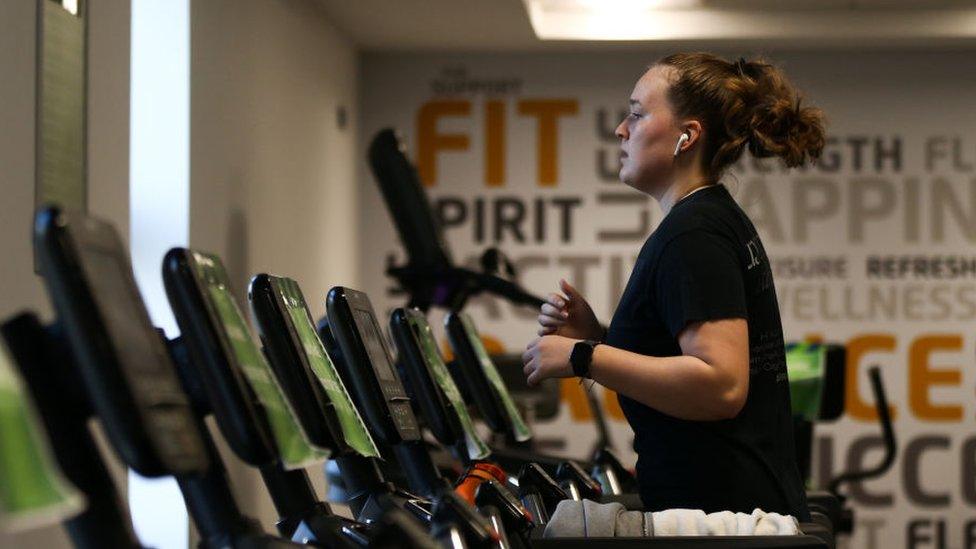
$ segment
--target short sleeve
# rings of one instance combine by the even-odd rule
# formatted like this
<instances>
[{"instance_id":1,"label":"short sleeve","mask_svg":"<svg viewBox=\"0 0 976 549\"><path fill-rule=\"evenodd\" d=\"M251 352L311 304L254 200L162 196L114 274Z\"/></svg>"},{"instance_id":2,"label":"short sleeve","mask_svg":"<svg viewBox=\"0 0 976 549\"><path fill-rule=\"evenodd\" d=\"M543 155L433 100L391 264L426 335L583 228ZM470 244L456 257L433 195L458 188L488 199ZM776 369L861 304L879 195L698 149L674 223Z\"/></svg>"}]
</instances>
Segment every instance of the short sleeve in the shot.
<instances>
[{"instance_id":1,"label":"short sleeve","mask_svg":"<svg viewBox=\"0 0 976 549\"><path fill-rule=\"evenodd\" d=\"M665 245L655 265L653 293L659 314L673 337L677 338L679 333L690 323L731 318L747 318L746 298L741 263L732 239L703 230L693 230L678 235Z\"/></svg>"}]
</instances>

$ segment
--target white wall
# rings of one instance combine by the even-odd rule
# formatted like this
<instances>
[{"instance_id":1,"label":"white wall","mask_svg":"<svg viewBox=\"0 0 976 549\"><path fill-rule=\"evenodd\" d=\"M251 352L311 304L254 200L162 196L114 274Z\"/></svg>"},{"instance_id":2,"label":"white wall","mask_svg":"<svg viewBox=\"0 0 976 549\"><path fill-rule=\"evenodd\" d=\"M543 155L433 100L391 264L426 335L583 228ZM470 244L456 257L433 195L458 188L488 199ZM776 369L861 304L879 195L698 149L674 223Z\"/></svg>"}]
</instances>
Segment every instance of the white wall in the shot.
<instances>
[{"instance_id":1,"label":"white wall","mask_svg":"<svg viewBox=\"0 0 976 549\"><path fill-rule=\"evenodd\" d=\"M3 230L0 235L0 318L5 318L24 309L33 309L49 319L51 310L39 279L33 274L33 258L30 239L34 204L35 0L7 0L0 3L0 92L0 211ZM128 214L129 26L129 0L101 0L90 3L88 136L89 202L90 211L115 223L124 239L128 234ZM55 526L44 530L11 536L0 535L0 547L68 547L68 540L59 527Z\"/></svg>"},{"instance_id":2,"label":"white wall","mask_svg":"<svg viewBox=\"0 0 976 549\"><path fill-rule=\"evenodd\" d=\"M358 286L357 262L355 165L362 161L356 154L356 54L351 42L332 27L315 3L307 0L210 0L191 3L191 246L221 255L240 299L244 299L249 276L264 271L291 277L300 282L315 318L324 314L324 295L333 284ZM272 530L275 514L257 472L229 456L230 474L243 508L261 520L266 529ZM342 106L347 110L347 128L337 128L336 109ZM321 470L312 470L312 479L321 482Z\"/></svg>"}]
</instances>

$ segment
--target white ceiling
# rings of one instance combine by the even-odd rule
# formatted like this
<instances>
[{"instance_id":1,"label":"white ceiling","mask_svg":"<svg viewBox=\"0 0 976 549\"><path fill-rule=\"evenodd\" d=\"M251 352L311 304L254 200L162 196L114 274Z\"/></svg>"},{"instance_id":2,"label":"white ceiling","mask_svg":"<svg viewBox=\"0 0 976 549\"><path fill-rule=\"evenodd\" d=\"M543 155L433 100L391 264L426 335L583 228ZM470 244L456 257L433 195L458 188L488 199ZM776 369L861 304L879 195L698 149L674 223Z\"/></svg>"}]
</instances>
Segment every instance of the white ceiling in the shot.
<instances>
[{"instance_id":1,"label":"white ceiling","mask_svg":"<svg viewBox=\"0 0 976 549\"><path fill-rule=\"evenodd\" d=\"M664 41L615 41L541 40L537 38L530 23L524 0L318 0L332 22L361 49L367 51L513 51L631 49L656 45L708 47L714 49L756 46L786 49L848 48L852 47L933 49L946 48L976 48L976 0L701 0L701 7L676 12L675 24L686 30L671 32Z\"/></svg>"}]
</instances>

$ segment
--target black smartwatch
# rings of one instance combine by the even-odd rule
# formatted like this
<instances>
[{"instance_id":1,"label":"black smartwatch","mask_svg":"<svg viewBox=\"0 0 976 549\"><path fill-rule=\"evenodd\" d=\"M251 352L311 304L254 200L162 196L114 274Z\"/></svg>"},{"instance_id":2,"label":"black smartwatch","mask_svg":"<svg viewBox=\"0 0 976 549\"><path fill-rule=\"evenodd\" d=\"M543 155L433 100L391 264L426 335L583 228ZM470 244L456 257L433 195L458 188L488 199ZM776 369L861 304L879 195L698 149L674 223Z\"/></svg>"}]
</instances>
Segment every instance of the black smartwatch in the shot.
<instances>
[{"instance_id":1,"label":"black smartwatch","mask_svg":"<svg viewBox=\"0 0 976 549\"><path fill-rule=\"evenodd\" d=\"M595 340L583 340L575 343L569 359L574 375L581 378L590 378L590 367L595 347L603 342Z\"/></svg>"}]
</instances>

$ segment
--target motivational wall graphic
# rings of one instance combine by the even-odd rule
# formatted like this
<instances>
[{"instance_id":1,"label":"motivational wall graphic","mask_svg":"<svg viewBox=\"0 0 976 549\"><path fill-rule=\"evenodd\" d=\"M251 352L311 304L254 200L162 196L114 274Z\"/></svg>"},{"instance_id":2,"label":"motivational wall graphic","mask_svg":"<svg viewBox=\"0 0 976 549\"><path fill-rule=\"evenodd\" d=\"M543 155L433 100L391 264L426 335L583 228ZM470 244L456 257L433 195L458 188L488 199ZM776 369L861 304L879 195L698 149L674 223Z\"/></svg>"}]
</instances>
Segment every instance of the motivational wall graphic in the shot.
<instances>
[{"instance_id":1,"label":"motivational wall graphic","mask_svg":"<svg viewBox=\"0 0 976 549\"><path fill-rule=\"evenodd\" d=\"M817 166L788 171L775 161L744 158L723 181L757 225L772 265L787 340L817 338L846 345L849 371L844 418L816 428L814 479L822 483L846 469L871 467L881 459L882 445L866 371L871 364L881 366L898 438L898 461L885 477L853 486L849 490L858 521L850 547L976 547L976 129L976 111L971 105L976 76L957 68L972 61L962 54L791 54L773 58L828 116L830 140ZM364 60L361 133L365 143L381 128L393 126L401 133L444 227L456 261L474 266L485 247L497 246L515 261L523 285L539 295L553 291L564 276L586 295L603 322L609 321L641 245L662 218L654 201L619 183L616 125L623 118L633 83L658 54L559 54L519 55L369 55ZM364 285L380 311L404 304L383 272L389 260L400 261L405 257L365 162L360 175ZM535 314L492 298L477 298L466 308L484 332L507 351L518 352L535 336ZM584 456L595 440L583 394L574 379L562 384L563 406L556 420L534 425L537 436L560 441L566 454ZM622 455L630 461L632 436L613 395L598 388ZM436 313L430 322L443 338Z\"/></svg>"}]
</instances>

